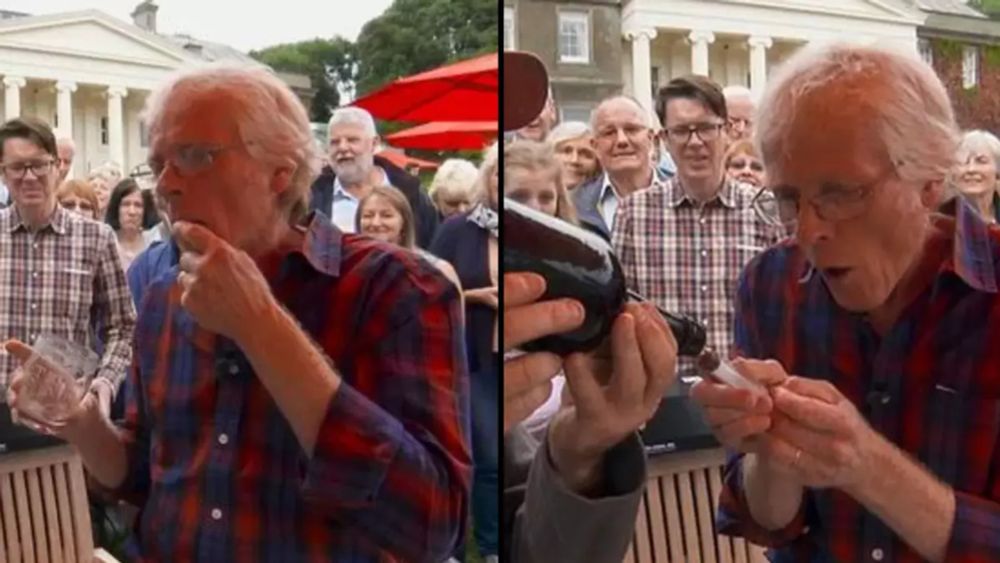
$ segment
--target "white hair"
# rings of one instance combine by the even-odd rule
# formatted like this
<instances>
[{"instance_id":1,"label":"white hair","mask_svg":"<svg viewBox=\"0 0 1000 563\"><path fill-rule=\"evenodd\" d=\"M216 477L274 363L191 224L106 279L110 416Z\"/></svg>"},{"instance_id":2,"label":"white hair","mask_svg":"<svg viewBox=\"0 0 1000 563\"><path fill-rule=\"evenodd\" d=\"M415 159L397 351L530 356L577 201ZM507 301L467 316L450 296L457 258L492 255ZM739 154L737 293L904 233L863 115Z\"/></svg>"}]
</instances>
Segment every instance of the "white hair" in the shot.
<instances>
[{"instance_id":1,"label":"white hair","mask_svg":"<svg viewBox=\"0 0 1000 563\"><path fill-rule=\"evenodd\" d=\"M834 44L804 47L775 71L758 110L758 125L755 131L757 144L766 168L770 168L791 152L789 136L805 102L815 96L829 96L832 89L840 88L851 99L847 101L873 129L900 177L913 182L944 180L955 161L958 133L949 97L939 78L929 66L914 55L877 47Z\"/></svg>"},{"instance_id":2,"label":"white hair","mask_svg":"<svg viewBox=\"0 0 1000 563\"><path fill-rule=\"evenodd\" d=\"M637 108L642 124L653 129L655 121L650 114L635 97L624 94L616 94L601 100L598 104L592 111L590 115L590 127L591 131L596 132L596 119L599 112L606 104L616 101L623 100L631 102Z\"/></svg>"},{"instance_id":3,"label":"white hair","mask_svg":"<svg viewBox=\"0 0 1000 563\"><path fill-rule=\"evenodd\" d=\"M428 195L437 202L438 193L457 194L468 194L471 200L476 185L478 170L472 162L462 159L447 159L439 167L428 189Z\"/></svg>"},{"instance_id":4,"label":"white hair","mask_svg":"<svg viewBox=\"0 0 1000 563\"><path fill-rule=\"evenodd\" d=\"M361 108L348 106L334 110L328 122L328 131L338 124L348 124L359 125L363 127L366 135L370 137L375 137L377 133L374 120L371 114L366 110Z\"/></svg>"},{"instance_id":5,"label":"white hair","mask_svg":"<svg viewBox=\"0 0 1000 563\"><path fill-rule=\"evenodd\" d=\"M957 152L957 159L959 163L964 163L971 154L987 154L991 156L998 165L1000 165L1000 140L993 134L984 130L971 130L963 133Z\"/></svg>"},{"instance_id":6,"label":"white hair","mask_svg":"<svg viewBox=\"0 0 1000 563\"><path fill-rule=\"evenodd\" d=\"M290 220L299 221L308 213L311 184L318 172L320 159L311 130L307 112L298 97L271 70L260 67L234 66L222 64L186 70L176 74L148 98L143 115L152 137L160 133L164 116L168 107L185 106L208 99L223 99L249 155L261 161L292 168L289 188L278 198L278 205Z\"/></svg>"},{"instance_id":7,"label":"white hair","mask_svg":"<svg viewBox=\"0 0 1000 563\"><path fill-rule=\"evenodd\" d=\"M742 98L746 98L755 103L757 102L756 98L750 89L742 85L731 85L726 87L722 91L723 95L726 100Z\"/></svg>"},{"instance_id":8,"label":"white hair","mask_svg":"<svg viewBox=\"0 0 1000 563\"><path fill-rule=\"evenodd\" d=\"M545 140L555 146L565 141L577 139L591 134L591 127L586 123L578 121L568 121L560 124L553 129Z\"/></svg>"},{"instance_id":9,"label":"white hair","mask_svg":"<svg viewBox=\"0 0 1000 563\"><path fill-rule=\"evenodd\" d=\"M70 137L62 136L57 139L57 146L63 145L64 146L68 146L71 150L76 151L76 145L74 140Z\"/></svg>"},{"instance_id":10,"label":"white hair","mask_svg":"<svg viewBox=\"0 0 1000 563\"><path fill-rule=\"evenodd\" d=\"M124 174L120 166L116 163L108 161L92 169L86 179L91 180L95 178L101 178L113 188L124 176Z\"/></svg>"}]
</instances>

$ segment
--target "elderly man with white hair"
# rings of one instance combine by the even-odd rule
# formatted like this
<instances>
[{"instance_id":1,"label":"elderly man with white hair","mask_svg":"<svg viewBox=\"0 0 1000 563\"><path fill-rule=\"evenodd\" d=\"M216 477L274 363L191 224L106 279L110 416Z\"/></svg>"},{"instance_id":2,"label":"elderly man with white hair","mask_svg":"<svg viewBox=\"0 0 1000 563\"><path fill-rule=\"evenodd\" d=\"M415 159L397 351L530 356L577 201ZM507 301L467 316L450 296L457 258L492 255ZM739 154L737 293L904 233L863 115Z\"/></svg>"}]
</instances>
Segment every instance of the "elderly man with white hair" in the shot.
<instances>
[{"instance_id":1,"label":"elderly man with white hair","mask_svg":"<svg viewBox=\"0 0 1000 563\"><path fill-rule=\"evenodd\" d=\"M462 347L462 315L458 289L431 264L410 252L363 237L345 236L321 213L308 214L309 190L319 162L305 109L287 86L266 70L212 66L180 73L149 98L145 117L150 130L150 163L180 251L179 265L156 277L146 288L135 333L135 353L128 378L125 422L114 427L88 394L66 420L48 429L73 444L94 480L143 508L128 547L129 560L222 562L375 561L444 561L465 532L471 474L468 441L468 375ZM33 353L25 345L8 343L7 350L23 362ZM15 380L11 404L17 410L22 398Z\"/></svg>"},{"instance_id":2,"label":"elderly man with white hair","mask_svg":"<svg viewBox=\"0 0 1000 563\"><path fill-rule=\"evenodd\" d=\"M731 142L752 138L753 134L754 116L756 108L755 98L751 90L744 86L732 85L723 89L728 116L726 126L727 135Z\"/></svg>"},{"instance_id":3,"label":"elderly man with white hair","mask_svg":"<svg viewBox=\"0 0 1000 563\"><path fill-rule=\"evenodd\" d=\"M861 46L836 45L804 49L775 72L760 109L756 135L774 192L760 192L759 210L794 233L794 237L758 256L744 271L736 296L735 368L767 389L763 394L706 381L693 390L719 440L734 453L727 465L720 501L719 530L774 548L771 561L1000 561L1000 390L1000 230L990 227L965 203L952 218L935 212L958 145L958 132L948 94L933 70L914 55Z\"/></svg>"},{"instance_id":4,"label":"elderly man with white hair","mask_svg":"<svg viewBox=\"0 0 1000 563\"><path fill-rule=\"evenodd\" d=\"M422 189L419 180L388 160L376 155L380 142L372 115L364 109L353 107L344 107L334 111L329 121L329 166L325 167L312 186L311 209L326 214L342 232L354 233L359 202L370 193L373 187L385 185L395 187L405 195L414 213L417 246L426 249L431 243L441 218L429 197Z\"/></svg>"},{"instance_id":5,"label":"elderly man with white hair","mask_svg":"<svg viewBox=\"0 0 1000 563\"><path fill-rule=\"evenodd\" d=\"M58 180L58 185L67 179L71 170L75 156L76 150L76 146L74 140L68 137L59 137L57 140L57 150L58 156L57 160Z\"/></svg>"}]
</instances>

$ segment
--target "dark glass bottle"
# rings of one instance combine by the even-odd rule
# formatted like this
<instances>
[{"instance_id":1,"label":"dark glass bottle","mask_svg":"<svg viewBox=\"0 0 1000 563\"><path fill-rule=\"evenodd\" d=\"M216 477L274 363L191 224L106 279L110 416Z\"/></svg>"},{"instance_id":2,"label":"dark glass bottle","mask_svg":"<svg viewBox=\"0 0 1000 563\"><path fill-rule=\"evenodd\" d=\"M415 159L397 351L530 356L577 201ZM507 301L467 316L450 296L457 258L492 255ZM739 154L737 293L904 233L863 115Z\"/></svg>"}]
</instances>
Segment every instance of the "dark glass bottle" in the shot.
<instances>
[{"instance_id":1,"label":"dark glass bottle","mask_svg":"<svg viewBox=\"0 0 1000 563\"><path fill-rule=\"evenodd\" d=\"M533 272L545 278L547 286L542 300L568 297L581 301L587 314L581 327L571 332L543 337L520 347L529 351L549 351L560 355L593 349L608 336L615 318L622 312L626 299L642 300L638 295L627 290L622 269L609 244L597 235L504 197L503 208L503 273ZM678 354L685 356L697 356L705 346L705 329L694 320L658 309L670 326L678 345Z\"/></svg>"}]
</instances>

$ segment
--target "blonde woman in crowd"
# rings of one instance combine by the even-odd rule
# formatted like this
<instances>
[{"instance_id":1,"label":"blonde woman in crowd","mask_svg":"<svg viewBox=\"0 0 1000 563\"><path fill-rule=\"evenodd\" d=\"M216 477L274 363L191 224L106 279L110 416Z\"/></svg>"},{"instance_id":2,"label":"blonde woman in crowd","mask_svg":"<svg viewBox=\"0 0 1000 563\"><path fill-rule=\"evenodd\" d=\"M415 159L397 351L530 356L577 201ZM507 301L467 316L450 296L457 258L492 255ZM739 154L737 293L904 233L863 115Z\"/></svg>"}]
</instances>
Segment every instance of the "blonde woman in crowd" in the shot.
<instances>
[{"instance_id":1,"label":"blonde woman in crowd","mask_svg":"<svg viewBox=\"0 0 1000 563\"><path fill-rule=\"evenodd\" d=\"M443 220L467 211L472 204L478 171L474 164L464 159L447 159L441 165L437 171L430 185L428 193L441 215Z\"/></svg>"},{"instance_id":2,"label":"blonde woman in crowd","mask_svg":"<svg viewBox=\"0 0 1000 563\"><path fill-rule=\"evenodd\" d=\"M438 268L461 291L461 283L453 267L446 261L416 246L413 210L404 194L397 189L390 186L377 186L359 202L356 231L376 239L408 249L422 256Z\"/></svg>"},{"instance_id":3,"label":"blonde woman in crowd","mask_svg":"<svg viewBox=\"0 0 1000 563\"><path fill-rule=\"evenodd\" d=\"M571 190L602 172L595 152L592 146L592 134L588 124L576 121L562 123L553 129L546 140L553 145L557 157L562 167L562 183L567 190Z\"/></svg>"},{"instance_id":4,"label":"blonde woman in crowd","mask_svg":"<svg viewBox=\"0 0 1000 563\"><path fill-rule=\"evenodd\" d=\"M731 144L724 157L724 163L726 174L729 178L758 188L766 187L766 175L763 164L755 147L750 140L740 140Z\"/></svg>"},{"instance_id":5,"label":"blonde woman in crowd","mask_svg":"<svg viewBox=\"0 0 1000 563\"><path fill-rule=\"evenodd\" d=\"M66 180L59 187L56 194L59 205L68 210L76 213L91 220L100 220L97 215L97 210L99 206L95 191L90 183L82 180Z\"/></svg>"}]
</instances>

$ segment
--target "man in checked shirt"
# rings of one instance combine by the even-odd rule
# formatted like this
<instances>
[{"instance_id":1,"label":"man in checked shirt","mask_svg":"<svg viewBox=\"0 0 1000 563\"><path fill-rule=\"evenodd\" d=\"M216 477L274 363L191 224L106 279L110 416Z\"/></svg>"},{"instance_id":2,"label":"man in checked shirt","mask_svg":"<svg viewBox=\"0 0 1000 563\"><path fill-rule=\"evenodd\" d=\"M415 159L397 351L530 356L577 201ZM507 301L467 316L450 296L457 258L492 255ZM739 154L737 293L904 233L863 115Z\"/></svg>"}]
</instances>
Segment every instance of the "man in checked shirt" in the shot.
<instances>
[{"instance_id":1,"label":"man in checked shirt","mask_svg":"<svg viewBox=\"0 0 1000 563\"><path fill-rule=\"evenodd\" d=\"M1000 562L1000 229L988 226L968 204L960 205L954 218L935 213L958 146L958 134L950 101L935 71L912 53L897 53L870 47L836 45L802 50L775 72L760 110L756 135L775 196L760 210L795 233L793 238L758 255L743 274L737 298L735 352L746 358L734 364L744 375L769 387L763 395L704 381L693 389L720 441L734 452L727 466L717 522L721 531L772 547L772 562Z\"/></svg>"},{"instance_id":2,"label":"man in checked shirt","mask_svg":"<svg viewBox=\"0 0 1000 563\"><path fill-rule=\"evenodd\" d=\"M445 561L464 532L471 475L468 441L468 383L458 290L434 266L413 253L360 236L339 232L322 213L307 214L309 189L319 163L305 108L282 82L266 70L207 67L178 75L149 98L145 118L150 130L150 163L181 253L178 265L151 282L139 310L134 360L128 376L125 424L116 429L86 400L57 433L77 446L92 477L142 508L128 550L131 560L165 562L431 562Z\"/></svg>"},{"instance_id":3,"label":"man in checked shirt","mask_svg":"<svg viewBox=\"0 0 1000 563\"><path fill-rule=\"evenodd\" d=\"M710 79L699 75L675 78L659 92L655 109L663 127L663 139L677 166L677 175L631 195L619 203L612 233L612 242L629 286L666 310L691 315L705 326L708 345L724 356L728 352L733 318L733 299L736 281L745 264L755 255L783 237L782 229L767 223L755 212L751 203L759 189L726 178L723 162L726 147L727 107L721 88ZM693 371L693 364L689 358L680 358L677 365L682 374Z\"/></svg>"},{"instance_id":4,"label":"man in checked shirt","mask_svg":"<svg viewBox=\"0 0 1000 563\"><path fill-rule=\"evenodd\" d=\"M98 370L89 387L100 409L106 413L123 380L130 361L135 312L120 261L113 231L104 224L82 219L57 205L56 190L60 175L57 143L50 126L39 120L23 116L0 125L0 175L9 188L13 204L0 212L0 338L32 343L40 335L58 336L88 348L92 347L93 327L100 327L100 337L105 346ZM0 350L0 388L7 387L7 379L18 366L16 359Z\"/></svg>"}]
</instances>

